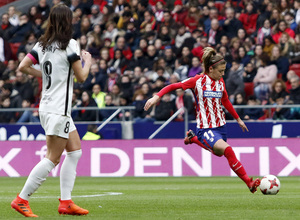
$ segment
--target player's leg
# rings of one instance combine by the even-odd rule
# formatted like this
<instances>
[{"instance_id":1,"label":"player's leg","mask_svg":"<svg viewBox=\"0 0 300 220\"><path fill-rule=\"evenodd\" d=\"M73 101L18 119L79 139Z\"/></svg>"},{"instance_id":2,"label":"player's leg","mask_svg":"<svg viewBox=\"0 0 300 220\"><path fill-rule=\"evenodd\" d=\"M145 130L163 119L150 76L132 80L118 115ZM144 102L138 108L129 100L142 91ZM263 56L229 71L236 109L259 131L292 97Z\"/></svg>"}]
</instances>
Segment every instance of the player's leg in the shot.
<instances>
[{"instance_id":1,"label":"player's leg","mask_svg":"<svg viewBox=\"0 0 300 220\"><path fill-rule=\"evenodd\" d=\"M220 156L224 155L228 161L230 167L237 175L240 178L246 183L252 193L256 192L257 188L260 184L260 180L258 179L254 180L248 176L241 162L237 159L235 154L231 146L226 142L222 139L219 139L214 145L213 150L216 155Z\"/></svg>"},{"instance_id":2,"label":"player's leg","mask_svg":"<svg viewBox=\"0 0 300 220\"><path fill-rule=\"evenodd\" d=\"M58 210L59 214L80 215L84 215L88 214L88 210L80 208L79 206L75 205L71 199L71 193L73 189L76 177L76 170L78 162L82 154L81 148L81 144L79 135L74 125L75 130L71 129L73 130L69 133L69 139L66 148L67 154L62 165L60 173L60 185L61 193L60 204Z\"/></svg>"},{"instance_id":3,"label":"player's leg","mask_svg":"<svg viewBox=\"0 0 300 220\"><path fill-rule=\"evenodd\" d=\"M212 151L212 147L207 146L209 145L204 145L204 144L200 142L198 136L196 135L195 134L192 130L190 130L187 132L187 136L184 138L184 142L186 145L194 143L198 145L206 150L210 151L211 153Z\"/></svg>"},{"instance_id":4,"label":"player's leg","mask_svg":"<svg viewBox=\"0 0 300 220\"><path fill-rule=\"evenodd\" d=\"M30 208L28 201L30 197L39 187L46 179L49 173L59 162L62 153L67 143L67 139L52 135L47 135L46 138L47 148L47 152L45 158L43 159L34 167L29 175L25 184L19 195L12 201L11 205L15 210L28 217L38 217L33 214Z\"/></svg>"}]
</instances>

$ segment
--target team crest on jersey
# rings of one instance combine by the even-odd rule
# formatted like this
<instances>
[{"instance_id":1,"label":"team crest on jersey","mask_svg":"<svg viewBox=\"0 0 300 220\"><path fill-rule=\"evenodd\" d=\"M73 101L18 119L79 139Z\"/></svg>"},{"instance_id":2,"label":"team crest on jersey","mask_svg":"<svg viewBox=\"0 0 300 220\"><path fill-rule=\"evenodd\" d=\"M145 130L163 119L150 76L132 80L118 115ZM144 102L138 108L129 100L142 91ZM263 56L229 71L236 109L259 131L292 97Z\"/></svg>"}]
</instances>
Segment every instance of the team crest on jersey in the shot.
<instances>
[{"instance_id":1,"label":"team crest on jersey","mask_svg":"<svg viewBox=\"0 0 300 220\"><path fill-rule=\"evenodd\" d=\"M204 91L203 93L203 97L210 98L222 98L222 91Z\"/></svg>"}]
</instances>

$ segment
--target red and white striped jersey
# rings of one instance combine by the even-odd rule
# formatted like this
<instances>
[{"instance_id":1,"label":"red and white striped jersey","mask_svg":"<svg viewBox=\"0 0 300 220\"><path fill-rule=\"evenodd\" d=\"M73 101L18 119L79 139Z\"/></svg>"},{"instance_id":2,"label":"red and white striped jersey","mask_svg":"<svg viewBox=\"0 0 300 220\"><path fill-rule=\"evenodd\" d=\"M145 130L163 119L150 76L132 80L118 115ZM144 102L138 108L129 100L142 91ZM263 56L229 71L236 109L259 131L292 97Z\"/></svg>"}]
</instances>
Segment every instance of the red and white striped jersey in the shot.
<instances>
[{"instance_id":1,"label":"red and white striped jersey","mask_svg":"<svg viewBox=\"0 0 300 220\"><path fill-rule=\"evenodd\" d=\"M214 80L205 74L201 74L183 81L181 82L183 90L190 89L193 91L195 98L197 106L197 112L196 119L198 128L213 128L222 126L226 124L224 112L222 108L222 104L221 100L228 100L228 95L225 88L225 84L223 79L219 80Z\"/></svg>"}]
</instances>

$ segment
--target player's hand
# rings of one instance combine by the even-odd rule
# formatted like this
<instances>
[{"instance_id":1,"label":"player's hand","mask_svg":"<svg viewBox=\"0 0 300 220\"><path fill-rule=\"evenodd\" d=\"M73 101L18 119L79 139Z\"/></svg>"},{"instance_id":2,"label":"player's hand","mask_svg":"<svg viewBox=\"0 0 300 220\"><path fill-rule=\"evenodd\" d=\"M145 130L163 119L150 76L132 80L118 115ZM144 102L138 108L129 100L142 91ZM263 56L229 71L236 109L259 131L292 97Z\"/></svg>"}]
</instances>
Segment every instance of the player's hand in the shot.
<instances>
[{"instance_id":1,"label":"player's hand","mask_svg":"<svg viewBox=\"0 0 300 220\"><path fill-rule=\"evenodd\" d=\"M239 125L242 129L243 132L247 131L248 133L249 131L247 127L243 121L239 118L238 117L237 121Z\"/></svg>"},{"instance_id":2,"label":"player's hand","mask_svg":"<svg viewBox=\"0 0 300 220\"><path fill-rule=\"evenodd\" d=\"M87 51L86 50L82 50L81 56L82 54L82 60L83 58L84 62L91 62L92 60L91 54Z\"/></svg>"},{"instance_id":3,"label":"player's hand","mask_svg":"<svg viewBox=\"0 0 300 220\"><path fill-rule=\"evenodd\" d=\"M160 100L160 97L156 95L155 94L152 98L148 99L144 107L145 112L146 111L154 105Z\"/></svg>"}]
</instances>

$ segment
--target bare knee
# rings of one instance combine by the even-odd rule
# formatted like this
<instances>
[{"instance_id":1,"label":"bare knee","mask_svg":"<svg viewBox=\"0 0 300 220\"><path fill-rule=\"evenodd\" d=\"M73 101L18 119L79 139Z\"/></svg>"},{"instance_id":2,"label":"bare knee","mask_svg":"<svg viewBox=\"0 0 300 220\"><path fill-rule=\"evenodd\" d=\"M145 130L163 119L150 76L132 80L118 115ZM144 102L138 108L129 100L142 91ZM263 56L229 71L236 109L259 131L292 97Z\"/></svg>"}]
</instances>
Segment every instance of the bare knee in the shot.
<instances>
[{"instance_id":1,"label":"bare knee","mask_svg":"<svg viewBox=\"0 0 300 220\"><path fill-rule=\"evenodd\" d=\"M224 155L225 150L229 145L223 140L221 139L217 141L213 147L213 150L215 155L220 157Z\"/></svg>"},{"instance_id":2,"label":"bare knee","mask_svg":"<svg viewBox=\"0 0 300 220\"><path fill-rule=\"evenodd\" d=\"M222 157L224 155L224 151L222 150L217 149L216 151L214 148L214 154L219 157Z\"/></svg>"},{"instance_id":3,"label":"bare knee","mask_svg":"<svg viewBox=\"0 0 300 220\"><path fill-rule=\"evenodd\" d=\"M55 166L57 166L59 164L61 156L57 157L54 157L50 155L50 156L47 157L46 155L46 159L47 158L51 161L52 161Z\"/></svg>"}]
</instances>

